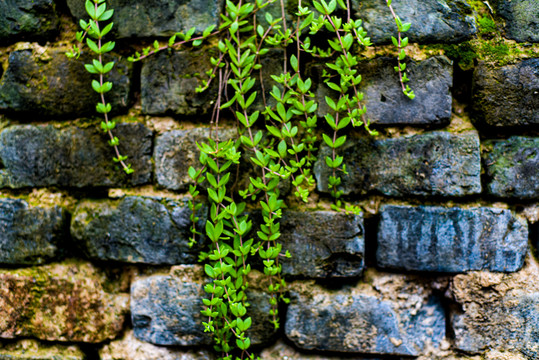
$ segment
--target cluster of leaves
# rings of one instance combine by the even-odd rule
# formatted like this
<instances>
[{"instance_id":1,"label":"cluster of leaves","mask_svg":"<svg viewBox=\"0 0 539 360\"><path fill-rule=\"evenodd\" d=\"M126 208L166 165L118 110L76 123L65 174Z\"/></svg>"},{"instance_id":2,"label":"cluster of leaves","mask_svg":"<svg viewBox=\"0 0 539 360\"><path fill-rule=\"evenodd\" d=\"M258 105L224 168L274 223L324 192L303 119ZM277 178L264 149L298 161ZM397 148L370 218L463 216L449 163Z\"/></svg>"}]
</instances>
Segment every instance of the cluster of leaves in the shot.
<instances>
[{"instance_id":1,"label":"cluster of leaves","mask_svg":"<svg viewBox=\"0 0 539 360\"><path fill-rule=\"evenodd\" d=\"M200 168L191 167L188 172L193 184L189 187L192 228L192 244L196 243L198 212L202 205L195 200L203 191L210 209L204 232L209 242L208 249L200 254L209 283L205 286L206 296L203 310L205 330L212 333L216 349L223 359L254 359L248 334L253 322L249 315L248 282L253 256L259 256L268 285L266 289L271 307L270 314L274 328L279 328L279 301L287 302L285 281L281 275L282 269L281 258L290 256L280 245L280 220L285 204L280 190L284 182L290 183L297 198L306 203L315 184L312 169L320 143L331 148L331 155L323 159L332 172L329 181L329 190L335 201L332 207L336 210L356 213L360 210L342 202L341 175L346 173L345 160L338 152L348 137L342 134L352 126L362 127L373 136L377 132L370 129L362 94L359 87L363 77L358 72L361 50L371 45L361 21L352 19L349 0L314 0L311 8L298 3L294 27L287 24L284 0L280 0L281 17L276 19L267 11L265 15L266 24L256 20L256 13L276 0L227 1L219 27L211 26L195 37L195 29L176 33L164 44L157 42L135 54L128 60L139 61L160 51L186 46L201 46L207 38L219 35L217 56L211 58L212 68L207 71L208 79L202 82L198 90L203 91L216 81L218 90L211 122L211 135L209 141L197 143L200 153ZM101 43L106 28L100 32L98 21L108 20L112 14L104 6L104 0L87 0L87 10L91 18L89 23L81 22L84 32L76 35L80 43L87 33L98 42L86 38L87 45L100 57L85 67L101 76L95 88L102 95L111 86L103 82L103 74L109 71L112 65L102 63L101 54L115 46ZM319 137L318 118L319 105L313 92L313 80L302 73L305 59L323 59L328 70L321 75L325 83L333 93L324 99L330 111L323 117L331 131ZM269 93L270 98L256 90L256 83L263 80L261 60L273 48L279 48L283 55L283 72L271 75L276 84ZM405 95L413 100L414 93L407 85L403 50L408 40L400 37L411 25L400 21L387 1L397 24L399 36L393 40L400 49L397 70ZM231 138L220 129L219 120L224 112L236 120L237 136ZM234 175L245 161L254 173L242 189ZM255 231L246 210L248 202L257 204L261 214L261 223ZM105 114L104 128L110 132L113 127L106 116L111 107L103 101L97 110ZM73 56L80 50L75 46ZM110 144L117 146L117 139Z\"/></svg>"},{"instance_id":2,"label":"cluster of leaves","mask_svg":"<svg viewBox=\"0 0 539 360\"><path fill-rule=\"evenodd\" d=\"M119 150L119 139L112 132L116 125L115 121L109 119L109 114L112 109L111 104L106 102L105 98L105 94L111 90L113 86L112 82L105 80L105 75L109 73L115 65L114 61L104 62L103 55L113 50L115 46L115 41L104 42L103 39L113 28L113 22L110 22L101 29L100 24L111 19L114 13L114 9L108 9L105 0L86 0L85 7L87 13L90 19L88 21L80 20L80 26L83 30L76 33L77 44L73 46L72 50L66 53L66 56L70 58L78 58L81 53L81 47L85 40L87 47L98 57L93 59L91 64L85 64L85 68L89 73L98 75L98 79L92 80L91 86L95 92L99 94L100 100L96 105L96 111L103 115L104 119L101 123L101 129L106 133L109 138L109 144L114 150L115 154L113 161L119 163L126 174L130 174L134 172L130 164L126 163L127 157L121 154Z\"/></svg>"}]
</instances>

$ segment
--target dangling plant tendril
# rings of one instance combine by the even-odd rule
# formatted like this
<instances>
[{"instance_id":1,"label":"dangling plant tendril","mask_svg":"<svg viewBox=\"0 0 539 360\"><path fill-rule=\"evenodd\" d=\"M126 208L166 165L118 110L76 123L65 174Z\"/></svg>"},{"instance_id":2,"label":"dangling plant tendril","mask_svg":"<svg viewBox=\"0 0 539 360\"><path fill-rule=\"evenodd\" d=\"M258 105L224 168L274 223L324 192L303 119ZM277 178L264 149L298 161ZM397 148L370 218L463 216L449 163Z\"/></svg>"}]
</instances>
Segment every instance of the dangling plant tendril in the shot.
<instances>
[{"instance_id":1,"label":"dangling plant tendril","mask_svg":"<svg viewBox=\"0 0 539 360\"><path fill-rule=\"evenodd\" d=\"M197 143L200 154L200 168L190 167L188 172L192 182L189 188L192 229L191 245L196 243L197 231L195 225L199 219L196 215L202 204L195 201L204 188L210 209L204 232L210 243L207 251L199 254L209 281L204 288L207 295L203 300L204 329L212 334L216 349L223 359L254 359L248 334L253 322L249 314L249 300L246 294L253 255L261 257L268 284L266 291L269 298L271 323L279 329L279 301L288 302L280 258L291 256L280 244L280 219L285 205L279 188L283 182L290 181L295 197L306 203L315 184L312 169L319 144L316 95L312 92L313 80L302 74L302 58L324 59L328 71L323 70L322 79L333 94L324 98L331 111L323 116L332 131L321 139L332 151L324 160L330 169L329 190L334 199L333 210L357 213L361 210L342 201L341 174L346 174L345 160L337 151L346 143L347 135L339 135L351 126L362 127L371 135L377 134L369 125L360 85L363 77L357 72L360 59L358 52L371 45L361 21L352 19L349 0L314 0L310 9L299 0L294 28L287 27L285 4L280 0L281 18L274 19L269 12L265 13L266 26L257 22L256 13L275 1L257 0L253 3L241 0L237 3L227 0L219 27L212 25L195 37L196 28L174 34L164 46L157 41L127 59L131 61L140 61L160 51L201 46L206 39L219 35L218 56L211 58L211 66L197 91L204 91L216 80L218 92L211 118L209 141ZM86 36L86 43L99 57L85 67L89 72L99 74L99 81L93 83L94 90L101 94L102 101L96 107L104 116L103 129L108 132L119 160L127 173L132 171L117 150L118 141L111 133L115 123L108 120L110 109L103 96L113 84L103 81L103 75L112 69L113 63L103 65L101 54L114 49L114 43L110 42L101 45L101 40L112 27L112 23L100 31L98 22L110 19L113 10L106 10L104 0L86 0L86 7L91 19L88 23L81 21L82 31L76 35L80 44ZM283 55L283 72L270 76L276 83L268 93L276 104L269 107L264 91L261 60L273 48L281 48ZM409 40L400 36L411 27L409 23L402 23L387 0L387 4L398 28L397 38L391 37L399 52L397 70L404 94L413 100L414 95L407 82L404 48ZM237 138L225 138L218 122L225 112L236 121ZM239 167L246 158L255 172L244 189L237 190ZM261 211L262 222L256 232L246 210L248 201L257 203ZM309 37L324 31L325 43L315 47ZM79 47L75 46L69 56L79 56ZM253 110L261 99L265 110ZM263 96L254 89L258 80ZM340 11L346 12L345 20L336 14Z\"/></svg>"}]
</instances>

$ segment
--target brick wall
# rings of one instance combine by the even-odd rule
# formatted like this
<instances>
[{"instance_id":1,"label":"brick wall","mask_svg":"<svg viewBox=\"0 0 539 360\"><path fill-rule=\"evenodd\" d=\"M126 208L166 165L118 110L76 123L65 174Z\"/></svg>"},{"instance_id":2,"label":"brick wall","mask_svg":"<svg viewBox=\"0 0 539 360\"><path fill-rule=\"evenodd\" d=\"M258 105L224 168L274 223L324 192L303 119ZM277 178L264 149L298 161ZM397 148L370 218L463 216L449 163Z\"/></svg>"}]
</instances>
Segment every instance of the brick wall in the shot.
<instances>
[{"instance_id":1,"label":"brick wall","mask_svg":"<svg viewBox=\"0 0 539 360\"><path fill-rule=\"evenodd\" d=\"M539 359L539 268L536 257L539 211L539 1L500 0L487 4L462 0L394 0L395 9L405 21L411 21L408 70L417 98L411 102L401 94L393 69L395 59L386 56L394 24L382 0L353 1L354 16L362 19L376 47L360 66L369 117L381 134L375 138L353 133L343 150L348 171L341 186L348 200L365 209L359 217L330 211L325 161L317 161L314 170L318 185L307 206L291 205L281 220L283 247L294 256L282 264L290 283L291 302L281 313L282 328L276 332L270 322L263 278L255 270L249 292L253 322L250 337L263 359L435 359L456 360ZM115 9L116 65L112 74L115 89L108 95L119 123L115 132L136 173L127 177L110 161L112 153L93 115L97 98L90 88L91 75L82 68L88 56L72 61L64 56L84 9L82 0L0 0L0 359L212 359L211 338L202 330L200 310L205 278L196 257L205 239L189 249L189 212L185 198L190 179L186 169L197 164L198 152L194 142L207 138L215 88L197 95L197 75L210 68L209 57L214 49L162 52L137 65L124 60L143 42L195 26L199 31L217 22L221 0L128 1L110 0L108 5ZM264 60L263 74L270 89L269 74L282 70L282 52L275 50ZM307 63L306 71L318 81L324 64ZM315 88L320 100L331 92L319 80ZM203 228L207 208L201 208L199 226ZM239 182L248 180L249 169L242 169ZM321 146L319 159L330 150Z\"/></svg>"}]
</instances>

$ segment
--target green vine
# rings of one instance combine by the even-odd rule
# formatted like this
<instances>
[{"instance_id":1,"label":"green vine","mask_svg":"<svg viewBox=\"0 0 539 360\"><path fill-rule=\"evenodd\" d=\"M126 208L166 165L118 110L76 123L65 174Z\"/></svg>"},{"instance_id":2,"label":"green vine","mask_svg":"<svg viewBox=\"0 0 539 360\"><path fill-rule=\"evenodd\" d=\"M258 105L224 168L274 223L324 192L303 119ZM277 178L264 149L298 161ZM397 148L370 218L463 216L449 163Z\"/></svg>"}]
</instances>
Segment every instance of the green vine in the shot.
<instances>
[{"instance_id":1,"label":"green vine","mask_svg":"<svg viewBox=\"0 0 539 360\"><path fill-rule=\"evenodd\" d=\"M349 127L363 127L371 136L378 133L370 127L360 87L362 77L358 70L362 51L371 45L361 21L352 19L349 0L313 0L311 9L299 0L294 27L287 26L285 3L280 0L281 18L275 19L266 11L264 24L257 22L256 14L275 0L236 1L227 0L219 27L211 26L195 37L195 29L176 33L164 45L157 41L127 59L131 61L140 61L158 52L186 47L199 47L205 40L218 36L218 55L211 58L212 68L206 72L208 79L202 82L197 91L205 91L214 81L218 90L211 122L210 140L196 144L200 151L200 168L191 167L188 172L193 184L189 187L192 228L191 243L195 244L198 233L194 224L199 220L195 215L202 206L196 199L204 192L210 210L204 233L209 243L207 250L199 255L209 280L204 288L207 295L203 300L204 328L213 335L215 350L221 354L221 359L254 359L248 334L253 322L249 315L248 282L253 256L260 257L269 284L266 290L271 307L270 316L275 329L279 328L279 302L288 302L280 258L291 256L280 244L280 220L285 203L279 186L288 181L299 201L307 202L315 183L312 170L321 141L331 149L331 155L323 159L332 172L329 178L329 191L334 200L332 209L356 213L361 210L342 201L341 176L346 173L345 160L338 150L345 144ZM81 21L82 32L76 35L81 44L87 33L86 44L99 57L85 67L88 71L100 75L93 86L102 98L96 109L104 115L103 129L108 132L120 162L127 173L132 171L117 150L118 140L110 134L115 124L108 119L110 104L105 103L103 94L110 90L112 83L103 81L103 75L112 70L113 63L102 64L102 54L115 48L113 42L102 44L101 39L112 29L112 22L100 31L99 22L110 19L113 10L107 10L103 0L86 0L86 7L91 19L88 23ZM325 85L334 92L324 100L331 111L323 116L331 132L321 134L318 124L319 105L313 91L313 81L303 73L304 63L310 59L323 59L327 68L322 75ZM403 62L408 39L400 36L410 28L410 23L402 23L388 0L387 4L398 28L397 37L392 39L399 52L396 69L404 94L411 100L415 95L406 83L408 79ZM269 105L264 92L261 58L274 48L282 49L282 73L270 75L276 84L268 91L274 105ZM244 189L238 189L237 169L245 158L255 172ZM224 137L219 124L221 117L233 118L236 124L237 137ZM256 232L246 209L249 202L260 208L262 221ZM70 56L79 56L79 46L75 46ZM263 111L255 109L260 102L265 106ZM258 82L262 91L255 90Z\"/></svg>"},{"instance_id":2,"label":"green vine","mask_svg":"<svg viewBox=\"0 0 539 360\"><path fill-rule=\"evenodd\" d=\"M81 46L85 39L88 47L97 57L93 59L91 64L85 64L85 68L89 73L98 75L98 80L93 79L91 84L94 91L99 94L100 100L96 106L96 111L103 115L104 119L101 123L102 130L106 133L109 138L109 145L114 148L115 157L113 157L114 162L119 163L126 174L130 174L134 172L130 164L126 164L127 156L121 155L119 148L119 139L112 132L116 125L115 121L109 119L109 114L112 109L111 104L106 102L105 93L109 92L113 86L112 82L104 80L106 75L112 70L115 64L113 61L104 63L103 55L113 50L115 46L115 42L103 42L103 38L112 30L113 26L112 21L101 29L100 23L107 21L113 16L114 10L112 9L107 10L105 0L86 0L85 5L86 11L90 18L88 22L84 20L80 20L80 27L84 30L77 32L76 37L78 44L73 46L72 50L66 53L66 56L70 58L79 57L81 53Z\"/></svg>"}]
</instances>

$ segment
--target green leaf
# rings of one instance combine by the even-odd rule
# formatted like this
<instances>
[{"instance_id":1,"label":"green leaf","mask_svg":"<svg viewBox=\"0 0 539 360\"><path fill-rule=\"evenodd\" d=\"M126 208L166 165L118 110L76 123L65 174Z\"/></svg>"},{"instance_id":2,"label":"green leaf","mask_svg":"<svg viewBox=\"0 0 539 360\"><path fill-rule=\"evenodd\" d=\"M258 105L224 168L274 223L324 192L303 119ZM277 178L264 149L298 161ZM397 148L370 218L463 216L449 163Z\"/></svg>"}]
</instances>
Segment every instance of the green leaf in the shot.
<instances>
[{"instance_id":1,"label":"green leaf","mask_svg":"<svg viewBox=\"0 0 539 360\"><path fill-rule=\"evenodd\" d=\"M101 87L100 83L96 80L94 80L96 79L92 80L92 86L93 90L99 93L101 93Z\"/></svg>"},{"instance_id":2,"label":"green leaf","mask_svg":"<svg viewBox=\"0 0 539 360\"><path fill-rule=\"evenodd\" d=\"M99 54L100 52L96 43L91 39L87 37L86 40L88 47L95 53Z\"/></svg>"},{"instance_id":3,"label":"green leaf","mask_svg":"<svg viewBox=\"0 0 539 360\"><path fill-rule=\"evenodd\" d=\"M278 151L281 158L285 158L286 156L287 146L285 141L283 140L281 140L278 145Z\"/></svg>"},{"instance_id":4,"label":"green leaf","mask_svg":"<svg viewBox=\"0 0 539 360\"><path fill-rule=\"evenodd\" d=\"M393 36L391 38L392 42L395 47L399 47L399 44L397 39Z\"/></svg>"},{"instance_id":5,"label":"green leaf","mask_svg":"<svg viewBox=\"0 0 539 360\"><path fill-rule=\"evenodd\" d=\"M92 19L96 20L95 6L93 2L89 0L86 0L85 4L85 8L87 13Z\"/></svg>"},{"instance_id":6,"label":"green leaf","mask_svg":"<svg viewBox=\"0 0 539 360\"><path fill-rule=\"evenodd\" d=\"M103 67L104 73L107 73L111 71L115 64L114 62L109 62Z\"/></svg>"},{"instance_id":7,"label":"green leaf","mask_svg":"<svg viewBox=\"0 0 539 360\"><path fill-rule=\"evenodd\" d=\"M326 96L325 95L325 100L328 105L332 110L337 111L337 107L335 103L330 97Z\"/></svg>"},{"instance_id":8,"label":"green leaf","mask_svg":"<svg viewBox=\"0 0 539 360\"><path fill-rule=\"evenodd\" d=\"M102 31L101 32L101 36L103 37L107 35L112 29L113 28L113 24L112 22L110 23L104 27Z\"/></svg>"},{"instance_id":9,"label":"green leaf","mask_svg":"<svg viewBox=\"0 0 539 360\"><path fill-rule=\"evenodd\" d=\"M110 19L113 15L114 14L114 10L112 9L106 11L100 16L99 21L106 21Z\"/></svg>"},{"instance_id":10,"label":"green leaf","mask_svg":"<svg viewBox=\"0 0 539 360\"><path fill-rule=\"evenodd\" d=\"M93 65L89 64L86 64L84 65L87 71L92 74L97 74L98 72Z\"/></svg>"},{"instance_id":11,"label":"green leaf","mask_svg":"<svg viewBox=\"0 0 539 360\"><path fill-rule=\"evenodd\" d=\"M326 143L326 145L332 148L334 148L334 145L332 140L328 135L324 134L322 134L324 142Z\"/></svg>"},{"instance_id":12,"label":"green leaf","mask_svg":"<svg viewBox=\"0 0 539 360\"><path fill-rule=\"evenodd\" d=\"M344 135L336 139L334 146L336 148L340 147L341 146L345 143L346 139L346 135Z\"/></svg>"},{"instance_id":13,"label":"green leaf","mask_svg":"<svg viewBox=\"0 0 539 360\"><path fill-rule=\"evenodd\" d=\"M95 15L97 20L100 20L101 15L102 16L106 9L106 3L100 4L97 8Z\"/></svg>"},{"instance_id":14,"label":"green leaf","mask_svg":"<svg viewBox=\"0 0 539 360\"><path fill-rule=\"evenodd\" d=\"M401 47L405 47L407 46L409 41L408 37L406 37L402 39L401 42Z\"/></svg>"},{"instance_id":15,"label":"green leaf","mask_svg":"<svg viewBox=\"0 0 539 360\"><path fill-rule=\"evenodd\" d=\"M298 60L296 56L294 55L292 55L290 59L290 63L292 67L295 72L298 72Z\"/></svg>"}]
</instances>

